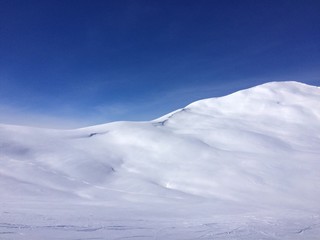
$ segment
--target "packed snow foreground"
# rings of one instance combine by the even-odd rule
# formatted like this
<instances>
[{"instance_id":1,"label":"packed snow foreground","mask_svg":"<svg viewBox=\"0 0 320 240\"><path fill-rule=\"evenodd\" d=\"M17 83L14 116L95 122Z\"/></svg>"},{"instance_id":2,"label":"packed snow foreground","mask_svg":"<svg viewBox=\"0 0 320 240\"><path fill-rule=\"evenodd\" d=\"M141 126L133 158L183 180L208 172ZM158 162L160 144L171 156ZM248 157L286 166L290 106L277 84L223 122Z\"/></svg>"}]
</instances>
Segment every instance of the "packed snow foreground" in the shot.
<instances>
[{"instance_id":1,"label":"packed snow foreground","mask_svg":"<svg viewBox=\"0 0 320 240\"><path fill-rule=\"evenodd\" d=\"M160 240L209 239L320 239L320 88L295 82L274 82L247 89L224 97L201 100L153 121L143 122L117 122L74 130L53 130L0 124L0 239L156 239Z\"/></svg>"}]
</instances>

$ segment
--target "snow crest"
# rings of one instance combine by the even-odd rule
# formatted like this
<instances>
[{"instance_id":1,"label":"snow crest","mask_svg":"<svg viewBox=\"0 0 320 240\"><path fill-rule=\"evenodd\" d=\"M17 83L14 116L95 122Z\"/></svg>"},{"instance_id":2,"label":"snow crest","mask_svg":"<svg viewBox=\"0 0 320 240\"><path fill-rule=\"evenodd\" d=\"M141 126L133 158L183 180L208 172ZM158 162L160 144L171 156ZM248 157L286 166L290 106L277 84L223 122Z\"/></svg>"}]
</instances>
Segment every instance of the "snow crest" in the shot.
<instances>
[{"instance_id":1,"label":"snow crest","mask_svg":"<svg viewBox=\"0 0 320 240\"><path fill-rule=\"evenodd\" d=\"M115 207L122 209L143 209L157 216L170 216L174 214L185 217L197 214L206 217L218 214L230 214L254 212L263 209L270 212L295 210L313 214L319 213L320 187L320 88L296 82L273 82L237 92L224 97L201 100L160 118L149 122L118 122L72 130L55 130L6 125L0 125L0 203L5 204L22 203L71 204ZM309 230L301 228L299 233Z\"/></svg>"}]
</instances>

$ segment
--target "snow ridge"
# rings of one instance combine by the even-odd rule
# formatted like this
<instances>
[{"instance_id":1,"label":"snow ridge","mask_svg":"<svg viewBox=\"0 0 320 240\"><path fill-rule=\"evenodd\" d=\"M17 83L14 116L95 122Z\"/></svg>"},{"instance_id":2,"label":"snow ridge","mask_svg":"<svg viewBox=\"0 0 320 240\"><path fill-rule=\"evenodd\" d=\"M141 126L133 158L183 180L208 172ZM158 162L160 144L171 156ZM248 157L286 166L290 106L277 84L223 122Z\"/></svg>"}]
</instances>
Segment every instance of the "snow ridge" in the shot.
<instances>
[{"instance_id":1,"label":"snow ridge","mask_svg":"<svg viewBox=\"0 0 320 240\"><path fill-rule=\"evenodd\" d=\"M117 206L124 209L142 208L156 215L161 215L161 208L168 208L167 216L173 213L186 217L199 212L204 216L215 214L229 214L253 212L263 210L271 212L291 210L314 214L319 211L320 187L320 88L296 82L271 82L222 97L200 100L151 122L117 122L73 130L55 130L6 125L0 125L0 203L5 204L20 203L83 204L94 206ZM296 230L299 234L309 231L309 227Z\"/></svg>"}]
</instances>

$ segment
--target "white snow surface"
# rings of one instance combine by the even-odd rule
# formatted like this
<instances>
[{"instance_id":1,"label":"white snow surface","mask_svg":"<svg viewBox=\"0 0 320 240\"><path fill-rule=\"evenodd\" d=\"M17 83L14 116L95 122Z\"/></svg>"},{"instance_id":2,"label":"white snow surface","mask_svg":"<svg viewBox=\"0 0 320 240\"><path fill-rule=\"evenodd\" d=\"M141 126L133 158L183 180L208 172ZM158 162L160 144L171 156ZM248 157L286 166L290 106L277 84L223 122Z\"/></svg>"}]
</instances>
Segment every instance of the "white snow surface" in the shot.
<instances>
[{"instance_id":1,"label":"white snow surface","mask_svg":"<svg viewBox=\"0 0 320 240\"><path fill-rule=\"evenodd\" d=\"M0 239L166 239L320 239L320 88L296 82L271 82L222 97L200 100L153 121L139 122L116 122L73 130L55 130L0 124Z\"/></svg>"}]
</instances>

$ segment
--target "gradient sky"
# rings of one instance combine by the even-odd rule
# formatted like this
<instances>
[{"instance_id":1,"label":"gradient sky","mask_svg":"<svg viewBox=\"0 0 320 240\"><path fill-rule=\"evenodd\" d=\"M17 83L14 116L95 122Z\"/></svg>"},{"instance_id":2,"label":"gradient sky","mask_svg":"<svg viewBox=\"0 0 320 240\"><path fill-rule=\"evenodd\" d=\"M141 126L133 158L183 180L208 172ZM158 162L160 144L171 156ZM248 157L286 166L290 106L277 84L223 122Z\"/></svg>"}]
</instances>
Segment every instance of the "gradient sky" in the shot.
<instances>
[{"instance_id":1,"label":"gradient sky","mask_svg":"<svg viewBox=\"0 0 320 240\"><path fill-rule=\"evenodd\" d=\"M77 127L119 120L151 120L199 99L220 96L266 82L294 80L320 86L320 1L270 0L253 1L203 0L127 0L86 0L43 0L0 0L0 122L5 123L44 126L59 128Z\"/></svg>"}]
</instances>

